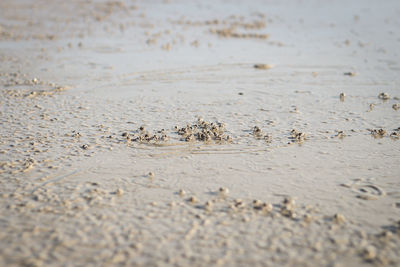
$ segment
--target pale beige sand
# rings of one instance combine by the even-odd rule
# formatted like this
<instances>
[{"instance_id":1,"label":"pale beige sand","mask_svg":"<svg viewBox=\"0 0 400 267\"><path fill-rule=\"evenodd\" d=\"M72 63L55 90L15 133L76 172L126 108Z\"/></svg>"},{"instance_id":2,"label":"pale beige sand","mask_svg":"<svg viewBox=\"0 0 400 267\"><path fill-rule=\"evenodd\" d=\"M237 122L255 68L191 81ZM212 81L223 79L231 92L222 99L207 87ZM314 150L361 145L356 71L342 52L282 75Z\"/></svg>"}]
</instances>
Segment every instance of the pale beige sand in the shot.
<instances>
[{"instance_id":1,"label":"pale beige sand","mask_svg":"<svg viewBox=\"0 0 400 267\"><path fill-rule=\"evenodd\" d=\"M398 1L190 1L23 1L1 0L0 5L0 135L0 266L207 266L212 265L235 266L358 266L399 266L400 260L400 110L399 44L400 6ZM218 136L205 132L205 136L189 135L206 129L216 132ZM215 125L206 127L197 121L199 117ZM188 124L199 129L184 129Z\"/></svg>"}]
</instances>

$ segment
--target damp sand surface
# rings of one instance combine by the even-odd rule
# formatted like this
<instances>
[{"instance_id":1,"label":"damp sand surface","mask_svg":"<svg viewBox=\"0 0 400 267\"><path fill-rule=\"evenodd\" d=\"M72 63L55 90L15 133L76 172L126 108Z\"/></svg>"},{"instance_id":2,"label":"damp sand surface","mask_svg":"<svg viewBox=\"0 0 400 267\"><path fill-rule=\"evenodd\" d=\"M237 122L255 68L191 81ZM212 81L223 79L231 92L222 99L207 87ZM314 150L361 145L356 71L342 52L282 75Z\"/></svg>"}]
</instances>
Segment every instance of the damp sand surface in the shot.
<instances>
[{"instance_id":1,"label":"damp sand surface","mask_svg":"<svg viewBox=\"0 0 400 267\"><path fill-rule=\"evenodd\" d=\"M250 1L89 1L0 1L0 229L0 266L213 266L398 266L400 262L400 82L399 74L400 8L398 1Z\"/></svg>"}]
</instances>

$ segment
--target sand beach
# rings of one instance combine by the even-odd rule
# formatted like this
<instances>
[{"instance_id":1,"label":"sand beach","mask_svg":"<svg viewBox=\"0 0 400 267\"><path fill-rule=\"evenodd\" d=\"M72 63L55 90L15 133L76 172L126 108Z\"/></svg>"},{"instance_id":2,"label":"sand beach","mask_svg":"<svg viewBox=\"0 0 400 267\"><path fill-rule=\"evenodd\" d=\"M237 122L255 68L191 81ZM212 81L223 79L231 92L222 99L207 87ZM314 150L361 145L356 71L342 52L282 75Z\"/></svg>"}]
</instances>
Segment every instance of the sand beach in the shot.
<instances>
[{"instance_id":1,"label":"sand beach","mask_svg":"<svg viewBox=\"0 0 400 267\"><path fill-rule=\"evenodd\" d=\"M172 0L128 1L87 0L57 1L1 0L0 8L0 266L400 266L400 42L400 2L393 0L319 1L315 0L193 1Z\"/></svg>"}]
</instances>

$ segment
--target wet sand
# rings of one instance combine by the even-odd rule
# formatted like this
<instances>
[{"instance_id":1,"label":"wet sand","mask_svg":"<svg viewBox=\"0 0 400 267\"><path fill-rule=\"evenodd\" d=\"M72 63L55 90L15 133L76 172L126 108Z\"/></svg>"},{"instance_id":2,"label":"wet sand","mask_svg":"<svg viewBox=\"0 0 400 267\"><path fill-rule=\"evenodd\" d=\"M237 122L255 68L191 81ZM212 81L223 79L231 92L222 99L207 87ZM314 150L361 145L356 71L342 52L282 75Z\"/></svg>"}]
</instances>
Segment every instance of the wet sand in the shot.
<instances>
[{"instance_id":1,"label":"wet sand","mask_svg":"<svg viewBox=\"0 0 400 267\"><path fill-rule=\"evenodd\" d=\"M399 75L400 5L397 1L265 1L242 2L238 1L91 1L0 1L0 135L0 266L212 266L398 266L400 262L400 79Z\"/></svg>"}]
</instances>

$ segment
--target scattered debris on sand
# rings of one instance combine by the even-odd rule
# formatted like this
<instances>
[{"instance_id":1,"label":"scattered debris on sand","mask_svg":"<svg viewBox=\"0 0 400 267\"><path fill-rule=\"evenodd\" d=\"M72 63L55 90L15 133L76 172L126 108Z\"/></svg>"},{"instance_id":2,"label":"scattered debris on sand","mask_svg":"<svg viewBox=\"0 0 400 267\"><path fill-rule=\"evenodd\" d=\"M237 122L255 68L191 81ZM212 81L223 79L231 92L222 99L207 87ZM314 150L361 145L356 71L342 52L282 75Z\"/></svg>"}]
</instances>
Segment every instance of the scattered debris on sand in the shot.
<instances>
[{"instance_id":1,"label":"scattered debris on sand","mask_svg":"<svg viewBox=\"0 0 400 267\"><path fill-rule=\"evenodd\" d=\"M258 126L254 126L252 130L252 134L254 137L254 138L258 139L262 139L269 143L272 142L272 136L268 134L265 134Z\"/></svg>"},{"instance_id":2,"label":"scattered debris on sand","mask_svg":"<svg viewBox=\"0 0 400 267\"><path fill-rule=\"evenodd\" d=\"M136 142L142 143L153 144L163 142L167 142L169 139L169 137L164 129L158 130L157 130L152 133L146 130L144 126L140 126L136 131L129 132L125 131L120 135L129 142L131 141Z\"/></svg>"},{"instance_id":3,"label":"scattered debris on sand","mask_svg":"<svg viewBox=\"0 0 400 267\"><path fill-rule=\"evenodd\" d=\"M175 127L177 133L181 136L181 140L188 142L195 141L207 142L208 143L213 141L214 143L231 142L232 139L229 135L225 134L226 129L225 128L225 123L219 122L211 122L206 121L202 118L198 118L197 122L192 124L188 124L184 127Z\"/></svg>"},{"instance_id":4,"label":"scattered debris on sand","mask_svg":"<svg viewBox=\"0 0 400 267\"><path fill-rule=\"evenodd\" d=\"M376 129L370 130L372 136L376 138L381 138L385 136L387 132L384 129L380 128L381 129Z\"/></svg>"},{"instance_id":5,"label":"scattered debris on sand","mask_svg":"<svg viewBox=\"0 0 400 267\"><path fill-rule=\"evenodd\" d=\"M231 38L250 39L267 39L269 38L269 34L253 33L240 33L231 28L226 28L224 29L210 29L210 31L211 33L216 34L221 37L227 38Z\"/></svg>"},{"instance_id":6,"label":"scattered debris on sand","mask_svg":"<svg viewBox=\"0 0 400 267\"><path fill-rule=\"evenodd\" d=\"M292 142L302 143L306 138L306 134L304 132L300 132L295 129L292 129L290 133L290 137L289 138L291 141Z\"/></svg>"}]
</instances>

